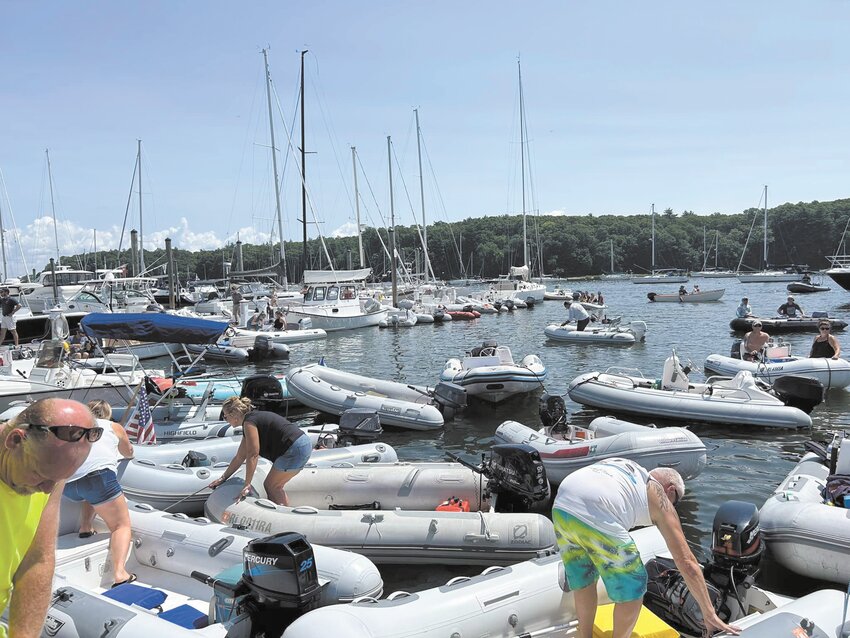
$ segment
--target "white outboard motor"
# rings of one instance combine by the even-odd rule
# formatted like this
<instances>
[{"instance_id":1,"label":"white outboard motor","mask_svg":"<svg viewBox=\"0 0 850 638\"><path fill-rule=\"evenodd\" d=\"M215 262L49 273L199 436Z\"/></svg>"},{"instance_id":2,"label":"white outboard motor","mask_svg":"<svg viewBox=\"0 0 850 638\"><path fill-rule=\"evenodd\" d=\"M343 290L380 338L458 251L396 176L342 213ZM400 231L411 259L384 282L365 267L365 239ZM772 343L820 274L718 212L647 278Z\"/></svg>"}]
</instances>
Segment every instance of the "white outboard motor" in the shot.
<instances>
[{"instance_id":1,"label":"white outboard motor","mask_svg":"<svg viewBox=\"0 0 850 638\"><path fill-rule=\"evenodd\" d=\"M643 321L632 321L629 325L629 330L635 335L636 341L643 342L645 341L645 337L647 330L647 324Z\"/></svg>"}]
</instances>

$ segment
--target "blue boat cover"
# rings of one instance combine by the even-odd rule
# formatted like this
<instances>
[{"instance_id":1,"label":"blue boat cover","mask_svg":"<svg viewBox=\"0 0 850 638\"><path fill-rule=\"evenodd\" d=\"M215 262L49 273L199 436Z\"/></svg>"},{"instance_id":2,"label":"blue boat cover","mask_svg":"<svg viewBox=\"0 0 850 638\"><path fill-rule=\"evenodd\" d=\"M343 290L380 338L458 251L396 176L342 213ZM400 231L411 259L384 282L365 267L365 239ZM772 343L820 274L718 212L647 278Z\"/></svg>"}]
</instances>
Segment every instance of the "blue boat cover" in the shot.
<instances>
[{"instance_id":1,"label":"blue boat cover","mask_svg":"<svg viewBox=\"0 0 850 638\"><path fill-rule=\"evenodd\" d=\"M81 320L80 325L88 336L93 338L131 340L156 343L214 344L229 326L224 322L160 313L90 313Z\"/></svg>"}]
</instances>

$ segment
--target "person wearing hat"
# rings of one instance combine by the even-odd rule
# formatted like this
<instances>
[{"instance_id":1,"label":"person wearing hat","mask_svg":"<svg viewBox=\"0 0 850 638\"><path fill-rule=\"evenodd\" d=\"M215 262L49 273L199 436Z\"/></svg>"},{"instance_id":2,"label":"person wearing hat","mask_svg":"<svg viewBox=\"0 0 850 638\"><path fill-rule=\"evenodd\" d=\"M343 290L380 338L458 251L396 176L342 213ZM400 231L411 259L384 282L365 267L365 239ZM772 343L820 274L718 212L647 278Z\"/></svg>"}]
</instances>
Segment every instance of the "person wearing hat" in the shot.
<instances>
[{"instance_id":1,"label":"person wearing hat","mask_svg":"<svg viewBox=\"0 0 850 638\"><path fill-rule=\"evenodd\" d=\"M243 298L242 294L240 293L237 285L232 283L231 288L232 316L238 326L240 322L240 305Z\"/></svg>"},{"instance_id":2,"label":"person wearing hat","mask_svg":"<svg viewBox=\"0 0 850 638\"><path fill-rule=\"evenodd\" d=\"M841 348L839 343L831 331L831 323L829 319L823 319L818 322L818 334L813 341L809 356L811 358L829 358L836 360L840 358Z\"/></svg>"},{"instance_id":3,"label":"person wearing hat","mask_svg":"<svg viewBox=\"0 0 850 638\"><path fill-rule=\"evenodd\" d=\"M564 307L568 309L568 319L561 325L565 325L571 321L576 320L576 331L584 331L590 320L590 316L588 312L578 300L579 294L574 292L572 301L568 300L564 301Z\"/></svg>"},{"instance_id":4,"label":"person wearing hat","mask_svg":"<svg viewBox=\"0 0 850 638\"><path fill-rule=\"evenodd\" d=\"M0 309L2 312L2 317L0 317L0 345L5 340L7 329L13 336L15 348L19 346L19 340L14 315L22 306L14 299L10 297L10 292L9 288L4 287L0 289Z\"/></svg>"},{"instance_id":5,"label":"person wearing hat","mask_svg":"<svg viewBox=\"0 0 850 638\"><path fill-rule=\"evenodd\" d=\"M789 295L787 298L787 302L783 304L777 309L777 313L782 316L792 317L796 317L799 311L800 316L805 316L804 309L795 302L794 297Z\"/></svg>"},{"instance_id":6,"label":"person wearing hat","mask_svg":"<svg viewBox=\"0 0 850 638\"><path fill-rule=\"evenodd\" d=\"M770 339L770 335L766 332L762 331L762 324L760 320L756 319L752 324L752 330L745 335L742 343L743 347L742 358L747 361L760 361L763 351Z\"/></svg>"},{"instance_id":7,"label":"person wearing hat","mask_svg":"<svg viewBox=\"0 0 850 638\"><path fill-rule=\"evenodd\" d=\"M747 297L743 297L741 300L741 304L737 307L736 312L736 317L741 318L745 318L753 316L752 310Z\"/></svg>"}]
</instances>

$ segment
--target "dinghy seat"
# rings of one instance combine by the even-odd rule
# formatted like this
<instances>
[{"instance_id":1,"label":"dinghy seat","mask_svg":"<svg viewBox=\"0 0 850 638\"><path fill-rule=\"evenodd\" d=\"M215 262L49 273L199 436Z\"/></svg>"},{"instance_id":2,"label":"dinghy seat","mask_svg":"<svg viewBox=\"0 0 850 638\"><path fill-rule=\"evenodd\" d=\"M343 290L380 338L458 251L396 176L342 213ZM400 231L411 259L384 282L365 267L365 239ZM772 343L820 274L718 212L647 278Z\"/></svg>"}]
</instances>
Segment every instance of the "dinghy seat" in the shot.
<instances>
[{"instance_id":1,"label":"dinghy seat","mask_svg":"<svg viewBox=\"0 0 850 638\"><path fill-rule=\"evenodd\" d=\"M126 583L103 592L103 596L129 606L134 606L151 611L158 611L159 617L172 623L188 629L197 629L205 627L209 624L208 615L187 604L181 605L167 611L162 611L162 606L168 595L161 590L132 583Z\"/></svg>"},{"instance_id":2,"label":"dinghy seat","mask_svg":"<svg viewBox=\"0 0 850 638\"><path fill-rule=\"evenodd\" d=\"M209 620L208 615L187 604L184 604L159 614L159 617L172 623L187 629L199 629L205 627L209 624Z\"/></svg>"}]
</instances>

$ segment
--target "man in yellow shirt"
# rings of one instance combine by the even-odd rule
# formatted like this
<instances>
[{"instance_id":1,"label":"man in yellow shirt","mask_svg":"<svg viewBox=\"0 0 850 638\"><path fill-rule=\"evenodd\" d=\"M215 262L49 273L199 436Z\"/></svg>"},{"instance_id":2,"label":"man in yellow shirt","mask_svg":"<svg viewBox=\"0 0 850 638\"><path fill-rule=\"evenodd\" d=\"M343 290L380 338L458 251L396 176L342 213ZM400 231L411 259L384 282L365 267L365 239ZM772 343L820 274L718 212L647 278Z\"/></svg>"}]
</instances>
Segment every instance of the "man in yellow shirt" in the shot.
<instances>
[{"instance_id":1,"label":"man in yellow shirt","mask_svg":"<svg viewBox=\"0 0 850 638\"><path fill-rule=\"evenodd\" d=\"M85 405L68 399L43 399L32 404L12 420L0 425L0 614L9 606L8 625L13 638L36 638L40 635L50 601L61 495L64 482L87 458L92 443L100 438L102 431ZM6 630L0 624L0 638L5 638Z\"/></svg>"}]
</instances>

